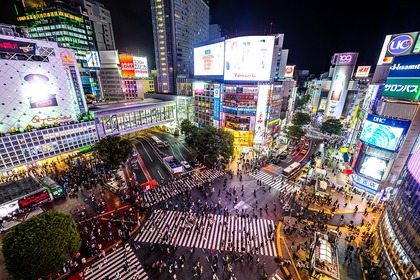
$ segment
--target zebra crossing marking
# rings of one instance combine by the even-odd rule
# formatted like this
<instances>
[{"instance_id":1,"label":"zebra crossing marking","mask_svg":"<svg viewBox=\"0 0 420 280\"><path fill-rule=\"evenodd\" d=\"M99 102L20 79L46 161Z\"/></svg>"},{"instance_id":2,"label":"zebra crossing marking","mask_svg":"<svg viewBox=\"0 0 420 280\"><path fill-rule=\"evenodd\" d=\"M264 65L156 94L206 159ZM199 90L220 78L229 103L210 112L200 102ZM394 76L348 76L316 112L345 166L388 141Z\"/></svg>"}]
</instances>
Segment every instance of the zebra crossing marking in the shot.
<instances>
[{"instance_id":1,"label":"zebra crossing marking","mask_svg":"<svg viewBox=\"0 0 420 280\"><path fill-rule=\"evenodd\" d=\"M226 174L222 171L211 169L207 169L197 174L194 175L193 178L186 178L179 182L174 182L170 184L161 186L159 188L143 193L143 201L150 206L154 205L158 203L169 199L185 191L186 189L191 190L196 187L208 180L214 180L219 177Z\"/></svg>"},{"instance_id":2,"label":"zebra crossing marking","mask_svg":"<svg viewBox=\"0 0 420 280\"><path fill-rule=\"evenodd\" d=\"M127 244L128 248L121 247L112 252L88 267L89 269L85 272L84 276L86 280L101 280L107 277L110 279L114 279L129 280L130 279L145 280L149 278L137 258L131 247ZM125 258L129 264L129 269L125 269L124 265L125 263ZM116 278L118 272L120 274L120 278Z\"/></svg>"},{"instance_id":3,"label":"zebra crossing marking","mask_svg":"<svg viewBox=\"0 0 420 280\"><path fill-rule=\"evenodd\" d=\"M219 250L221 251L225 250L228 242L233 243L234 250L244 252L241 247L245 248L245 252L251 252L253 248L258 248L257 253L268 256L277 256L276 245L274 241L267 236L270 227L275 235L275 221L264 219L246 218L231 216L226 217L222 215L215 214L211 214L194 218L194 214L186 212L163 210L159 209L154 211L136 236L134 241L148 243L167 244L186 247L190 247ZM246 237L246 232L249 232L253 238ZM221 245L224 241L224 246ZM225 222L227 226L224 226Z\"/></svg>"},{"instance_id":4,"label":"zebra crossing marking","mask_svg":"<svg viewBox=\"0 0 420 280\"><path fill-rule=\"evenodd\" d=\"M259 170L256 174L251 172L250 176L254 177L256 179L260 180L265 184L272 187L272 188L280 191L284 191L289 192L294 190L297 186L296 184L287 180L283 179L284 180L279 180L273 181L273 177L272 174L266 172L261 170Z\"/></svg>"}]
</instances>

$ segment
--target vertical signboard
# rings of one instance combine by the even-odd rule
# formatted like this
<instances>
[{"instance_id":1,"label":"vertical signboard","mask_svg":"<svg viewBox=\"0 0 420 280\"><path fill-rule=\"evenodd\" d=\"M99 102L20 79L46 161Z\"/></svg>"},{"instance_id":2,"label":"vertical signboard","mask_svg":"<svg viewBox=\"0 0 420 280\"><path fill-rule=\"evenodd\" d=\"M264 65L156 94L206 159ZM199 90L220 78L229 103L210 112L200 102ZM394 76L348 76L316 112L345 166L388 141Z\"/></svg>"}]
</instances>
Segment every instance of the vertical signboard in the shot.
<instances>
[{"instance_id":1,"label":"vertical signboard","mask_svg":"<svg viewBox=\"0 0 420 280\"><path fill-rule=\"evenodd\" d=\"M133 56L129 55L120 55L119 58L120 62L121 72L122 77L134 77L135 75L134 64L133 60Z\"/></svg>"},{"instance_id":2,"label":"vertical signboard","mask_svg":"<svg viewBox=\"0 0 420 280\"><path fill-rule=\"evenodd\" d=\"M335 118L337 119L341 117L346 99L347 93L347 89L349 82L350 78L351 78L357 61L358 53L339 53L333 55L332 63L336 65L334 69L332 84L329 92L328 101L325 112L323 116Z\"/></svg>"},{"instance_id":3,"label":"vertical signboard","mask_svg":"<svg viewBox=\"0 0 420 280\"><path fill-rule=\"evenodd\" d=\"M214 84L214 102L213 117L214 127L219 128L220 116L220 91L221 89L220 84Z\"/></svg>"},{"instance_id":4,"label":"vertical signboard","mask_svg":"<svg viewBox=\"0 0 420 280\"><path fill-rule=\"evenodd\" d=\"M81 84L80 76L76 67L75 62L74 53L67 49L61 51L60 54L61 61L64 67L69 85L71 91L73 91L80 113L87 113L87 107L85 103L86 102L84 96L83 90Z\"/></svg>"},{"instance_id":5,"label":"vertical signboard","mask_svg":"<svg viewBox=\"0 0 420 280\"><path fill-rule=\"evenodd\" d=\"M267 105L269 89L269 85L261 85L263 86L259 86L258 100L257 107L257 111L255 124L254 143L255 144L263 144L264 138L265 126L267 110Z\"/></svg>"},{"instance_id":6,"label":"vertical signboard","mask_svg":"<svg viewBox=\"0 0 420 280\"><path fill-rule=\"evenodd\" d=\"M143 78L147 78L149 75L148 70L147 57L133 57L133 61L134 73L135 77Z\"/></svg>"}]
</instances>

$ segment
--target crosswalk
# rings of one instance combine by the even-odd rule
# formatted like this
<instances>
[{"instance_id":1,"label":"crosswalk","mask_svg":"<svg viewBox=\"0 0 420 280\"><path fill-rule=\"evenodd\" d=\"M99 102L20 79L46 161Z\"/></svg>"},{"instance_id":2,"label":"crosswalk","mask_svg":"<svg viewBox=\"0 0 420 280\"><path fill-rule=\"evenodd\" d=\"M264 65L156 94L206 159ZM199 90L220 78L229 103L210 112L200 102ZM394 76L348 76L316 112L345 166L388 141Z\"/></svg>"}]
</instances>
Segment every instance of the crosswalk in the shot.
<instances>
[{"instance_id":1,"label":"crosswalk","mask_svg":"<svg viewBox=\"0 0 420 280\"><path fill-rule=\"evenodd\" d=\"M283 178L281 179L277 177L276 176L276 180L273 180L273 174L268 172L264 170L258 170L257 173L251 173L250 176L262 181L265 185L270 186L274 189L279 191L286 192L290 192L295 190L298 186L297 184L291 181L287 180Z\"/></svg>"},{"instance_id":2,"label":"crosswalk","mask_svg":"<svg viewBox=\"0 0 420 280\"><path fill-rule=\"evenodd\" d=\"M186 247L193 248L211 249L225 251L230 247L232 251L249 252L249 253L275 257L277 254L274 238L270 238L268 232L272 229L272 237L275 233L276 225L274 221L264 219L244 218L232 216L214 215L201 216L195 219L195 215L187 212L156 210L153 212L135 238L135 241L149 243L168 244Z\"/></svg>"},{"instance_id":3,"label":"crosswalk","mask_svg":"<svg viewBox=\"0 0 420 280\"><path fill-rule=\"evenodd\" d=\"M115 279L128 280L136 279L137 280L144 280L148 279L147 275L143 268L140 264L135 254L130 246L125 247L121 247L107 255L105 258L103 257L98 261L91 265L85 270L84 275L84 279L89 280Z\"/></svg>"},{"instance_id":4,"label":"crosswalk","mask_svg":"<svg viewBox=\"0 0 420 280\"><path fill-rule=\"evenodd\" d=\"M196 187L210 180L211 181L225 174L224 172L219 170L213 169L207 169L194 175L189 178L184 178L158 187L143 194L143 201L147 206L151 206L163 201L167 200L187 190L191 190Z\"/></svg>"}]
</instances>

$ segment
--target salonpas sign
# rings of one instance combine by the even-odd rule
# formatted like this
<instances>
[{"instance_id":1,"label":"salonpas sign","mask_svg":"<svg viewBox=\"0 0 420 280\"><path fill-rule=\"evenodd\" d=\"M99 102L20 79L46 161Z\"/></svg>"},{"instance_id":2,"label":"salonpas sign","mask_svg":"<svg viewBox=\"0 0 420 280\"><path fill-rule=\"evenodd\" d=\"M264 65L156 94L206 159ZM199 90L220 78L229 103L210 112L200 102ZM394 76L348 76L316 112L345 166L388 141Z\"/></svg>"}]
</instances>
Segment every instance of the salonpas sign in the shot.
<instances>
[{"instance_id":1,"label":"salonpas sign","mask_svg":"<svg viewBox=\"0 0 420 280\"><path fill-rule=\"evenodd\" d=\"M401 79L395 78L388 78L385 85L384 90L382 94L383 97L391 97L395 98L402 99L418 100L420 95L420 78L410 78L406 79L400 78Z\"/></svg>"}]
</instances>

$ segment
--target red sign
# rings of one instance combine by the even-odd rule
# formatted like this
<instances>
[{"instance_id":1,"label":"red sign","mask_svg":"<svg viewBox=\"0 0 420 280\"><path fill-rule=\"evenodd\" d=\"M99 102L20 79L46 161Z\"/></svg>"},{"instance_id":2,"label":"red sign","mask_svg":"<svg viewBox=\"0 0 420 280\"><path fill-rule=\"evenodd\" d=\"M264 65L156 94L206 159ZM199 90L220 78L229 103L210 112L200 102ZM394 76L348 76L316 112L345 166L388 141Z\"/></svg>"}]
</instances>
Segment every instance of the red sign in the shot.
<instances>
[{"instance_id":1,"label":"red sign","mask_svg":"<svg viewBox=\"0 0 420 280\"><path fill-rule=\"evenodd\" d=\"M41 202L50 200L49 194L48 194L47 190L42 191L42 192L25 197L25 198L18 201L20 208L23 208L29 206L35 205Z\"/></svg>"},{"instance_id":2,"label":"red sign","mask_svg":"<svg viewBox=\"0 0 420 280\"><path fill-rule=\"evenodd\" d=\"M135 75L134 65L133 56L129 55L120 55L119 58L120 62L121 72L122 77L134 77Z\"/></svg>"},{"instance_id":3,"label":"red sign","mask_svg":"<svg viewBox=\"0 0 420 280\"><path fill-rule=\"evenodd\" d=\"M17 53L22 54L35 54L36 50L36 43L17 41L14 40L0 39L0 51L5 52Z\"/></svg>"}]
</instances>

